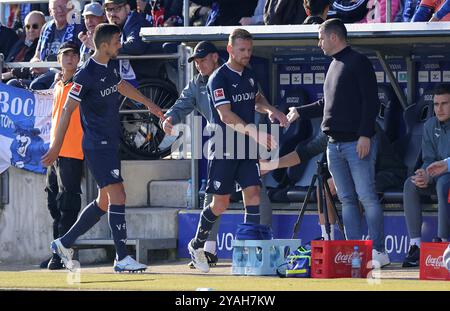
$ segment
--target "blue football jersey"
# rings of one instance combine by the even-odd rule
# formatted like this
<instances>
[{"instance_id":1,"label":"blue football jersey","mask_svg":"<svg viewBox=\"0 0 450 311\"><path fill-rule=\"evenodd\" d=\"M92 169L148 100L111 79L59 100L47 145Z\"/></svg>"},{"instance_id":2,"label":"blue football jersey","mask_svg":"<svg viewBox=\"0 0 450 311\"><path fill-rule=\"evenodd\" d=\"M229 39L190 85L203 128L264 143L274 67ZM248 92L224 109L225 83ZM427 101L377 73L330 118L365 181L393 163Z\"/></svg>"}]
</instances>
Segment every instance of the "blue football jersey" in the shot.
<instances>
[{"instance_id":1,"label":"blue football jersey","mask_svg":"<svg viewBox=\"0 0 450 311\"><path fill-rule=\"evenodd\" d=\"M83 147L91 149L100 148L118 148L121 133L120 130L119 107L120 104L119 99L118 85L121 80L118 60L111 60L106 64L100 64L90 57L78 70L75 74L73 79L74 83L69 93L70 97L80 102L80 110L83 132Z\"/></svg>"},{"instance_id":2,"label":"blue football jersey","mask_svg":"<svg viewBox=\"0 0 450 311\"><path fill-rule=\"evenodd\" d=\"M222 122L216 108L227 103L231 105L231 111L238 115L242 120L248 124L255 124L255 99L258 92L258 87L254 72L250 69L246 67L241 73L231 69L226 63L213 73L208 82L208 94L213 113L212 119L213 123L219 125L222 129L224 137L223 142L223 150L224 154L220 156L218 147L210 150L215 158L232 158L237 159L242 157L243 152L242 148L245 148L244 157L248 159L251 155L249 152L249 136L234 132L231 137L227 135L226 124ZM233 140L232 149L230 144L229 144ZM238 142L245 142L245 144L241 144Z\"/></svg>"}]
</instances>

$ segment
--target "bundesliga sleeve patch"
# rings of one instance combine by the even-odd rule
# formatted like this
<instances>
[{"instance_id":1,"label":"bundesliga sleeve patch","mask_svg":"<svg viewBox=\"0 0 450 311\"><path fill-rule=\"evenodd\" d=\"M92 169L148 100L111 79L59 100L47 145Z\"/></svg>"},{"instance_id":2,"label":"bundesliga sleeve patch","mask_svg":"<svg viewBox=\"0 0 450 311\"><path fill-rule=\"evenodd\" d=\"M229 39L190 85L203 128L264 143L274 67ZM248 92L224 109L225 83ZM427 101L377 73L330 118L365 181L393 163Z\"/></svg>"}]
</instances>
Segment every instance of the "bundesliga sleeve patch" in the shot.
<instances>
[{"instance_id":1,"label":"bundesliga sleeve patch","mask_svg":"<svg viewBox=\"0 0 450 311\"><path fill-rule=\"evenodd\" d=\"M214 90L214 97L215 101L217 101L225 99L224 91L223 88L218 89Z\"/></svg>"},{"instance_id":2,"label":"bundesliga sleeve patch","mask_svg":"<svg viewBox=\"0 0 450 311\"><path fill-rule=\"evenodd\" d=\"M74 95L79 96L82 89L82 85L79 84L74 82L72 87L70 93Z\"/></svg>"}]
</instances>

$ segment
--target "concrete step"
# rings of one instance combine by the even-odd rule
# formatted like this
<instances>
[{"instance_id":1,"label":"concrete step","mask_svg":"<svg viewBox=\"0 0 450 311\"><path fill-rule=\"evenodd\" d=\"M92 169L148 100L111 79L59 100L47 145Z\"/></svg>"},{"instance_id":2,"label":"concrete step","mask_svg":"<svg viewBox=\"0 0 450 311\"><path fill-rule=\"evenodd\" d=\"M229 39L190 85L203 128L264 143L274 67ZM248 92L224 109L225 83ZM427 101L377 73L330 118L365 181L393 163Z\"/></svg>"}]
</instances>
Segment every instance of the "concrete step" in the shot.
<instances>
[{"instance_id":1,"label":"concrete step","mask_svg":"<svg viewBox=\"0 0 450 311\"><path fill-rule=\"evenodd\" d=\"M158 249L154 247L146 245L152 241L163 240L177 241L178 233L178 208L156 207L126 207L127 237L131 240L143 240L142 249L138 256L144 261L146 261L147 252L142 252L143 249ZM79 237L79 241L97 240L95 241L104 240L112 241L112 238L106 214L94 227L83 235ZM84 263L101 262L107 259L107 253L103 250L98 250L82 249L80 252L80 262Z\"/></svg>"},{"instance_id":2,"label":"concrete step","mask_svg":"<svg viewBox=\"0 0 450 311\"><path fill-rule=\"evenodd\" d=\"M150 206L173 207L185 208L187 205L187 198L188 180L168 180L166 181L152 181L149 185L149 202L148 202Z\"/></svg>"},{"instance_id":3,"label":"concrete step","mask_svg":"<svg viewBox=\"0 0 450 311\"><path fill-rule=\"evenodd\" d=\"M188 180L190 177L190 172L191 166L190 160L150 160L146 161L122 161L122 175L127 196L126 207L131 207L148 206L148 184L151 182L163 180Z\"/></svg>"}]
</instances>

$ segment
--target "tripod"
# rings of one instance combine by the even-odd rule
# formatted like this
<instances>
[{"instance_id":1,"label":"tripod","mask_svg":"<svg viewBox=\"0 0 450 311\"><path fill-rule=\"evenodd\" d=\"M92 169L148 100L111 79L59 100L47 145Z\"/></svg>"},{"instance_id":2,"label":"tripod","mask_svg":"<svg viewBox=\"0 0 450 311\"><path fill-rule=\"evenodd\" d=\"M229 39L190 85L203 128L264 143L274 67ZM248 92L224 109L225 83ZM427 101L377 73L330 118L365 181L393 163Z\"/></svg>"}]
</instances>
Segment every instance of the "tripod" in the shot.
<instances>
[{"instance_id":1,"label":"tripod","mask_svg":"<svg viewBox=\"0 0 450 311\"><path fill-rule=\"evenodd\" d=\"M324 160L324 158L321 159L323 160L317 161L317 170L315 174L312 179L307 191L307 193L303 202L296 222L294 226L292 238L293 240L297 235L299 230L299 226L303 218L307 206L310 201L310 197L313 192L316 181L318 181L318 187L319 193L318 197L319 210L324 216L325 227L328 238L330 241L330 231L331 231L328 214L327 200L330 198L331 204L336 216L336 220L338 224L339 229L346 240L346 237L343 225L341 221L335 204L332 198L331 192L325 176L327 169L327 164ZM326 197L325 192L327 195Z\"/></svg>"}]
</instances>

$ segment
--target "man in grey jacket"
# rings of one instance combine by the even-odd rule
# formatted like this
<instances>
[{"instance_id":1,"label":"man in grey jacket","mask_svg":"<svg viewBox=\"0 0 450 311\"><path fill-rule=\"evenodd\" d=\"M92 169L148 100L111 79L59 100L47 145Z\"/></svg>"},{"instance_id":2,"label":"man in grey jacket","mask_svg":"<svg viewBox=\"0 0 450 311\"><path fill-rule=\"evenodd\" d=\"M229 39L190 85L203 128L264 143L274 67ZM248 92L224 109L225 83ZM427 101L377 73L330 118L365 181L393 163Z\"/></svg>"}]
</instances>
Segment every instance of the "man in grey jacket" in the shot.
<instances>
[{"instance_id":1,"label":"man in grey jacket","mask_svg":"<svg viewBox=\"0 0 450 311\"><path fill-rule=\"evenodd\" d=\"M164 132L169 135L173 134L173 126L183 122L186 116L195 110L201 114L209 123L212 119L212 113L206 87L208 81L208 77L220 66L220 60L217 48L211 42L203 41L198 43L194 49L194 54L187 60L190 62L194 61L197 71L200 73L192 79L184 89L176 102L165 114L166 118L162 125ZM210 265L217 263L216 237L219 229L219 221L216 221L206 242L204 248L206 256ZM261 224L271 225L272 212L269 199L264 184L261 188ZM261 98L257 103L257 111L263 113L269 114L270 119L283 119L287 120L286 116L268 103L262 95ZM208 206L212 199L212 195L206 194L204 206Z\"/></svg>"},{"instance_id":2,"label":"man in grey jacket","mask_svg":"<svg viewBox=\"0 0 450 311\"><path fill-rule=\"evenodd\" d=\"M438 200L438 237L443 241L447 241L449 233L448 208L448 195L450 180L450 171L432 169L443 160L450 156L450 84L439 84L434 91L434 111L436 116L432 117L424 125L422 143L422 156L423 164L421 168L416 171L414 175L407 179L404 185L403 198L404 209L408 231L411 240L408 254L403 263L403 267L413 267L419 265L422 218L421 212L420 195L424 195L437 194Z\"/></svg>"}]
</instances>

